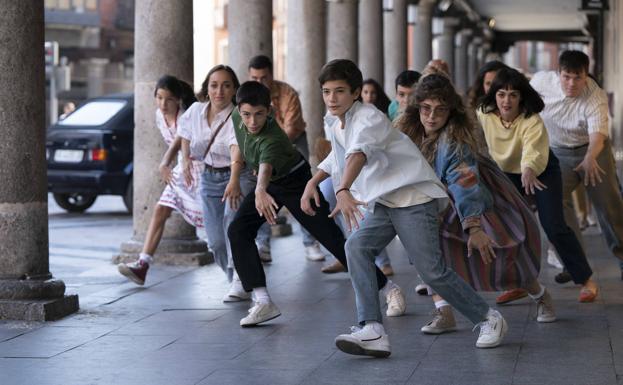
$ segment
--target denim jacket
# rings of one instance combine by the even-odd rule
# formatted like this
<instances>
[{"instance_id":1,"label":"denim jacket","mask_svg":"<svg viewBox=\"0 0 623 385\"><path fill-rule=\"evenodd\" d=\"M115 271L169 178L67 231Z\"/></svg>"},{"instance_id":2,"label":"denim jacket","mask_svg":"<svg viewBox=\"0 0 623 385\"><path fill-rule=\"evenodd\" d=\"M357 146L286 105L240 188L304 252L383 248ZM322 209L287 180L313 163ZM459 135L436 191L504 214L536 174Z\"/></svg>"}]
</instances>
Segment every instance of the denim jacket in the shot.
<instances>
[{"instance_id":1,"label":"denim jacket","mask_svg":"<svg viewBox=\"0 0 623 385\"><path fill-rule=\"evenodd\" d=\"M476 226L480 226L480 218L482 214L493 207L493 199L490 191L482 182L479 171L477 156L473 154L467 145L463 145L461 154L456 144L450 144L444 134L439 139L434 166L435 172L443 184L446 185L462 224L464 230Z\"/></svg>"}]
</instances>

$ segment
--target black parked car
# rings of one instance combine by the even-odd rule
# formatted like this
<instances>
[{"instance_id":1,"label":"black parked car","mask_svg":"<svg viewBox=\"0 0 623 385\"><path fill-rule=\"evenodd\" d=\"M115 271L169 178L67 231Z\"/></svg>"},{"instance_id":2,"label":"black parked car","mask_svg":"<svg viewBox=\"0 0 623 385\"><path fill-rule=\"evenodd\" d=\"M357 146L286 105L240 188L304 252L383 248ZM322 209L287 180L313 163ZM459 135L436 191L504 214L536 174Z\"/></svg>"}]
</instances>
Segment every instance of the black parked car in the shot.
<instances>
[{"instance_id":1,"label":"black parked car","mask_svg":"<svg viewBox=\"0 0 623 385\"><path fill-rule=\"evenodd\" d=\"M62 208L70 212L83 212L95 202L97 196L102 194L121 195L128 210L132 212L133 133L134 125L133 112L134 94L114 94L88 100L66 118L49 127L47 132L46 153L48 168L48 191L52 192L55 200Z\"/></svg>"}]
</instances>

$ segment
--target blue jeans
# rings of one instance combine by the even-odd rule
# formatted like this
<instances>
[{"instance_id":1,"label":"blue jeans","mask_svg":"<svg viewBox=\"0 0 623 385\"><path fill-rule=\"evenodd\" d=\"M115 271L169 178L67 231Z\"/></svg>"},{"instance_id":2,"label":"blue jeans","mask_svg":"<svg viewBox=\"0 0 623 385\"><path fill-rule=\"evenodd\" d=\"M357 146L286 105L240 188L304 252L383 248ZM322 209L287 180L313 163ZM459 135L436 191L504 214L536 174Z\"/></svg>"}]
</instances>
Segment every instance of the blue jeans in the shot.
<instances>
[{"instance_id":1,"label":"blue jeans","mask_svg":"<svg viewBox=\"0 0 623 385\"><path fill-rule=\"evenodd\" d=\"M333 211L337 203L333 187L331 178L328 178L319 184L319 188L322 193L329 204L330 208L330 211ZM375 258L375 263L380 269L384 266L392 266L387 252L384 248ZM345 237L348 237L348 232L344 223L342 215L338 214L336 218L336 222L344 234Z\"/></svg>"},{"instance_id":2,"label":"blue jeans","mask_svg":"<svg viewBox=\"0 0 623 385\"><path fill-rule=\"evenodd\" d=\"M232 280L234 264L231 255L231 251L227 235L227 230L236 212L232 210L227 202L222 202L223 195L231 175L231 171L217 172L206 169L201 176L200 195L201 195L204 218L204 225L206 232L208 245L213 255L215 263L226 273L228 280ZM255 185L251 179L250 171L245 169L241 174L240 182L241 186L242 194L246 196Z\"/></svg>"},{"instance_id":3,"label":"blue jeans","mask_svg":"<svg viewBox=\"0 0 623 385\"><path fill-rule=\"evenodd\" d=\"M372 321L382 322L374 261L375 256L388 245L393 238L398 235L407 251L410 261L415 266L424 282L429 285L451 305L475 324L485 319L490 306L474 290L451 269L447 267L440 248L439 231L438 202L434 200L427 203L401 208L390 208L376 203L374 211L360 224L360 228L347 239L345 249L352 283L356 296L357 316L359 322Z\"/></svg>"},{"instance_id":4,"label":"blue jeans","mask_svg":"<svg viewBox=\"0 0 623 385\"><path fill-rule=\"evenodd\" d=\"M223 194L230 178L231 172L217 172L206 169L201 176L201 183L200 187L204 218L204 225L206 232L208 245L213 255L215 263L229 276L228 271L228 265L229 257L226 233L229 224L233 218L231 211L226 203L222 201Z\"/></svg>"}]
</instances>

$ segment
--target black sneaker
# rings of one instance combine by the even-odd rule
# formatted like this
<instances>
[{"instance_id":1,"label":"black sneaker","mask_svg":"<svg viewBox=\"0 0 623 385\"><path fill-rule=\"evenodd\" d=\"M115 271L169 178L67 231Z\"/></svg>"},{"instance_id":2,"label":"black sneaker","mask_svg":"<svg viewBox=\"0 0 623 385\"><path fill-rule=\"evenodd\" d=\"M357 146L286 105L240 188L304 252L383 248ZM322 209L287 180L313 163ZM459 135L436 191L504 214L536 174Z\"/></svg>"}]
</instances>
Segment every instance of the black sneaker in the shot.
<instances>
[{"instance_id":1,"label":"black sneaker","mask_svg":"<svg viewBox=\"0 0 623 385\"><path fill-rule=\"evenodd\" d=\"M571 275L566 271L563 271L555 276L555 281L560 284L564 284L571 281L572 279Z\"/></svg>"}]
</instances>

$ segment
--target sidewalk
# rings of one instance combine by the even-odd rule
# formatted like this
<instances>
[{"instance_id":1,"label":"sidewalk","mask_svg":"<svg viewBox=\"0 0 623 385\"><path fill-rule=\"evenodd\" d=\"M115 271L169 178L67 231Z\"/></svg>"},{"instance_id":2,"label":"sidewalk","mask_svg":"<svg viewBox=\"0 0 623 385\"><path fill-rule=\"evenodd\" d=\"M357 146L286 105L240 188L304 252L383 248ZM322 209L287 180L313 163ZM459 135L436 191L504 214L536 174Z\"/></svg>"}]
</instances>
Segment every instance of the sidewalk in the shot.
<instances>
[{"instance_id":1,"label":"sidewalk","mask_svg":"<svg viewBox=\"0 0 623 385\"><path fill-rule=\"evenodd\" d=\"M226 384L521 384L607 385L623 384L623 287L617 261L608 255L604 243L592 228L586 236L587 248L601 290L597 303L578 304L578 288L554 283L555 269L543 265L541 277L553 296L559 320L552 324L536 324L535 306L528 298L500 309L511 327L502 347L489 350L475 349L477 334L466 320L459 316L458 332L436 337L424 335L418 330L430 319L431 299L414 294L414 270L396 249L391 252L396 276L391 278L404 288L407 298L407 315L385 320L392 344L392 355L387 360L345 355L336 349L332 339L355 323L354 295L347 274L325 275L319 271L321 264L304 259L298 228L293 236L273 240L273 264L266 266L270 292L283 315L261 327L243 329L238 326L239 319L247 313L249 302L225 304L220 301L228 288L224 275L214 264L199 268L156 266L151 270L145 287L138 287L118 275L109 258L123 241L131 237L131 218L120 211L112 214L97 212L80 216L53 214L50 225L50 261L53 274L68 283L68 291L80 294L80 312L57 322L39 323L0 321L0 385L143 384L149 385ZM496 293L485 293L486 299L492 304Z\"/></svg>"}]
</instances>

